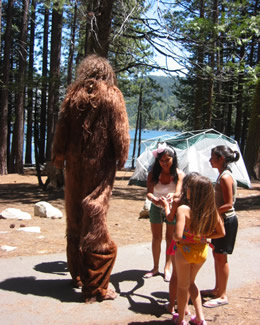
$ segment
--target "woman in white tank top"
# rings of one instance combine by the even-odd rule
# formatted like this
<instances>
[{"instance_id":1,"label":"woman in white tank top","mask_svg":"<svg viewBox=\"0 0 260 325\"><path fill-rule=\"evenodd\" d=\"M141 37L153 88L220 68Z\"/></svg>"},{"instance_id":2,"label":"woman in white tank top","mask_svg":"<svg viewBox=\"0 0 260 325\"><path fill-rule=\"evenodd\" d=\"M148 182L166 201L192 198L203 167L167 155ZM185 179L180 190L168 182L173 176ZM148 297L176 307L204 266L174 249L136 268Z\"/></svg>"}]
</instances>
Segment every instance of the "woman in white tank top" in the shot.
<instances>
[{"instance_id":1,"label":"woman in white tank top","mask_svg":"<svg viewBox=\"0 0 260 325\"><path fill-rule=\"evenodd\" d=\"M164 143L159 145L157 149L153 151L155 157L155 161L152 167L152 169L148 176L147 185L147 198L152 202L150 210L150 220L152 236L152 244L153 266L152 270L144 275L144 278L149 278L159 274L159 262L161 250L161 246L163 231L163 222L166 222L166 231L165 235L166 241L166 251L171 243L174 229L175 220L168 220L166 219L162 201L162 197L166 198L170 203L178 200L181 194L182 182L185 175L182 171L177 168L177 156L175 150ZM171 278L171 256L166 254L166 259L164 269L164 280L169 282Z\"/></svg>"}]
</instances>

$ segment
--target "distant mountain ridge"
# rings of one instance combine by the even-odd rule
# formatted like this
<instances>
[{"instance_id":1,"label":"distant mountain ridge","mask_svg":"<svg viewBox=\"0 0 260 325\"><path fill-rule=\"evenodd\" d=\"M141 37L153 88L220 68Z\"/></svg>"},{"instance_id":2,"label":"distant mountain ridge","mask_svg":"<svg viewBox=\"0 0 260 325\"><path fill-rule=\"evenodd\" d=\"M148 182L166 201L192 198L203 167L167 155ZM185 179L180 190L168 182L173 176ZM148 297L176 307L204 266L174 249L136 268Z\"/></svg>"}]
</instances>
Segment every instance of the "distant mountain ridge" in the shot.
<instances>
[{"instance_id":1,"label":"distant mountain ridge","mask_svg":"<svg viewBox=\"0 0 260 325\"><path fill-rule=\"evenodd\" d=\"M147 117L147 112L143 112L143 123L142 128L153 129L166 129L171 130L176 129L176 125L170 120L174 119L174 109L177 105L177 100L173 92L174 87L178 81L176 77L158 76L152 75L148 76L154 81L161 87L161 91L154 89L153 91L156 95L162 99L154 102L150 108L149 112L150 118ZM131 128L135 128L136 124L136 116L138 104L138 99L136 95L136 98L132 98L127 101L127 110L130 124ZM145 91L144 96L145 98Z\"/></svg>"}]
</instances>

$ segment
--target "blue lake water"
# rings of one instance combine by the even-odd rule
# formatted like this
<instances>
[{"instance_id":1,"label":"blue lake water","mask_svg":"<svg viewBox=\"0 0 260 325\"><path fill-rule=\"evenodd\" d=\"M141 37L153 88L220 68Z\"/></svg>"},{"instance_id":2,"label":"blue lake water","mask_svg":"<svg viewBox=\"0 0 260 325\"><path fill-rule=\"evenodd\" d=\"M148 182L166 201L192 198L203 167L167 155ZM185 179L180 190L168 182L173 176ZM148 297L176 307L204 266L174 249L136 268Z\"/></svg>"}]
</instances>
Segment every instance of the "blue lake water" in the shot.
<instances>
[{"instance_id":1,"label":"blue lake water","mask_svg":"<svg viewBox=\"0 0 260 325\"><path fill-rule=\"evenodd\" d=\"M141 141L153 138L160 137L166 135L173 136L179 133L178 131L173 132L167 131L147 130L142 130L141 137ZM126 164L125 163L125 167L130 167L131 165L133 150L133 146L135 131L136 130L132 129L130 131L130 138L131 140L129 149L128 160ZM32 148L32 163L35 164L34 147L33 145ZM141 153L145 150L145 146L142 142L141 145L141 149L140 153ZM135 159L137 158L138 147L137 148L136 146ZM138 146L138 139L137 141L137 146ZM24 144L24 150L25 148L25 142ZM25 155L25 149L24 151L24 157Z\"/></svg>"}]
</instances>

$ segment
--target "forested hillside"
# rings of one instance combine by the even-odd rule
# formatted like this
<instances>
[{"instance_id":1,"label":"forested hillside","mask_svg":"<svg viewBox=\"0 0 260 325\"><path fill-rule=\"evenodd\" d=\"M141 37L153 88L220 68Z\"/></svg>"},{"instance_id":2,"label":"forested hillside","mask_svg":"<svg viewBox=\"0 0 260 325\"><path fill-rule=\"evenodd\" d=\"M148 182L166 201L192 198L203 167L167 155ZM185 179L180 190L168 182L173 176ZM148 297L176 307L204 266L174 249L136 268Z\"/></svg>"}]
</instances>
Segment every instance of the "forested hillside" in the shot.
<instances>
[{"instance_id":1,"label":"forested hillside","mask_svg":"<svg viewBox=\"0 0 260 325\"><path fill-rule=\"evenodd\" d=\"M183 127L183 123L175 117L174 111L178 105L178 100L174 94L178 81L176 77L159 76L155 76L151 75L150 77L159 87L150 88L146 87L144 90L144 98L150 99L149 95L155 96L155 100L150 101L151 105L146 108L148 109L143 111L143 118L142 129L165 129L170 130L179 129ZM130 124L131 128L135 128L137 110L138 104L138 93L136 96L128 97L126 98L127 110Z\"/></svg>"}]
</instances>

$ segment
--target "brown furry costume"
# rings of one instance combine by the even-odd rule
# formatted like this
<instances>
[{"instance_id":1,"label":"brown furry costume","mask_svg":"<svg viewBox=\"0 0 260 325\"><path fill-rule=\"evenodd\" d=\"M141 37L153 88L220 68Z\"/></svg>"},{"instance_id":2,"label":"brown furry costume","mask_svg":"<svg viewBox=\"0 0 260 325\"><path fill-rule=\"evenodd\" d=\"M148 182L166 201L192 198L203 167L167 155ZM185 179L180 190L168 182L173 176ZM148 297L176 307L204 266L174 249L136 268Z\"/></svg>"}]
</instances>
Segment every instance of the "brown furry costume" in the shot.
<instances>
[{"instance_id":1,"label":"brown furry costume","mask_svg":"<svg viewBox=\"0 0 260 325\"><path fill-rule=\"evenodd\" d=\"M117 168L122 168L127 158L129 146L129 131L128 120L123 95L116 86L116 79L112 68L106 59L92 55L85 58L78 68L76 81L69 87L66 97L62 105L53 143L52 159L57 168L62 168L64 159L66 163L65 199L67 219L67 252L68 268L75 283L79 283L79 279L83 284L82 290L86 300L93 298L99 300L113 298L113 292L107 290L112 269L116 258L117 248L109 235L106 222L107 211Z\"/></svg>"}]
</instances>

